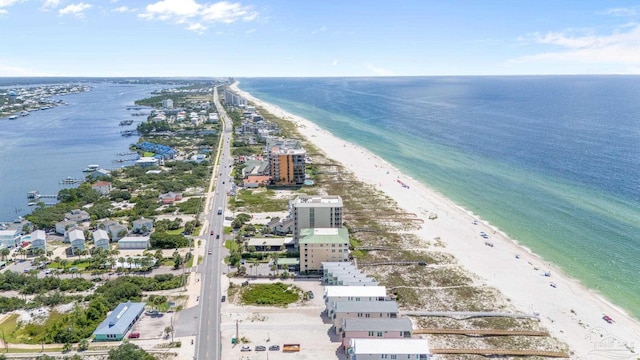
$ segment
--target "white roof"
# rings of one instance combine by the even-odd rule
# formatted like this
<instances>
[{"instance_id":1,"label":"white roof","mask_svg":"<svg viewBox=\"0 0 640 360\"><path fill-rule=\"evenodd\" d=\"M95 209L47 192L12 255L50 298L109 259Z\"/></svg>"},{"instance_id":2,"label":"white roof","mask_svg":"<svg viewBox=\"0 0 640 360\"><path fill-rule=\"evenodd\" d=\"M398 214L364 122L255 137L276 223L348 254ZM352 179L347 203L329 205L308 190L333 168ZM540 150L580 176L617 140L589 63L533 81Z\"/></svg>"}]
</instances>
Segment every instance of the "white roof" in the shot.
<instances>
[{"instance_id":1,"label":"white roof","mask_svg":"<svg viewBox=\"0 0 640 360\"><path fill-rule=\"evenodd\" d=\"M18 235L19 234L19 230L17 229L13 229L15 230L0 230L0 236L7 237L14 237Z\"/></svg>"},{"instance_id":2,"label":"white roof","mask_svg":"<svg viewBox=\"0 0 640 360\"><path fill-rule=\"evenodd\" d=\"M283 246L285 238L275 238L271 237L273 238L251 238L248 242L247 246Z\"/></svg>"},{"instance_id":3,"label":"white roof","mask_svg":"<svg viewBox=\"0 0 640 360\"><path fill-rule=\"evenodd\" d=\"M328 298L335 297L347 297L351 296L368 297L386 297L386 286L325 286L325 294Z\"/></svg>"},{"instance_id":4,"label":"white roof","mask_svg":"<svg viewBox=\"0 0 640 360\"><path fill-rule=\"evenodd\" d=\"M430 351L427 339L419 338L394 339L384 338L369 339L363 338L355 338L350 340L350 346L354 354L430 354Z\"/></svg>"},{"instance_id":5,"label":"white roof","mask_svg":"<svg viewBox=\"0 0 640 360\"><path fill-rule=\"evenodd\" d=\"M143 242L141 241L147 242L151 239L150 238L149 236L129 236L121 238L118 242L120 243L120 242L124 243L129 242L139 242L137 241Z\"/></svg>"}]
</instances>

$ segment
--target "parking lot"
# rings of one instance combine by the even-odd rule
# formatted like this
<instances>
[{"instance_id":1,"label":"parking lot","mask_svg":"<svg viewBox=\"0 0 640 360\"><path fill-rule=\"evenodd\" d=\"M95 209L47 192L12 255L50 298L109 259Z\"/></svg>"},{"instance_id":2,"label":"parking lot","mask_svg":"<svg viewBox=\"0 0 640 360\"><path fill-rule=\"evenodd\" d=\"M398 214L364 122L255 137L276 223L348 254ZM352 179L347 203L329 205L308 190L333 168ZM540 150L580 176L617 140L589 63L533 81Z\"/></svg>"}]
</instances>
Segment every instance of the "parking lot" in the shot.
<instances>
[{"instance_id":1,"label":"parking lot","mask_svg":"<svg viewBox=\"0 0 640 360\"><path fill-rule=\"evenodd\" d=\"M322 297L324 288L317 279L305 281L286 280L282 282L296 285L305 291L311 291L315 294L314 299L299 302L284 308L273 307L243 306L229 297L222 307L221 325L222 337L222 359L272 360L285 359L347 359L339 348L340 342L331 342L329 335L331 324L324 321L321 315L324 309L324 303ZM300 352L286 353L282 351L284 344L300 344ZM236 321L238 325L238 337L248 342L232 345L232 338L236 338ZM250 280L251 283L269 283L275 281L266 279ZM279 350L269 351L269 347L275 345L280 346ZM245 279L232 279L237 286ZM256 351L256 346L264 346L266 351ZM251 351L241 351L243 345L249 347Z\"/></svg>"}]
</instances>

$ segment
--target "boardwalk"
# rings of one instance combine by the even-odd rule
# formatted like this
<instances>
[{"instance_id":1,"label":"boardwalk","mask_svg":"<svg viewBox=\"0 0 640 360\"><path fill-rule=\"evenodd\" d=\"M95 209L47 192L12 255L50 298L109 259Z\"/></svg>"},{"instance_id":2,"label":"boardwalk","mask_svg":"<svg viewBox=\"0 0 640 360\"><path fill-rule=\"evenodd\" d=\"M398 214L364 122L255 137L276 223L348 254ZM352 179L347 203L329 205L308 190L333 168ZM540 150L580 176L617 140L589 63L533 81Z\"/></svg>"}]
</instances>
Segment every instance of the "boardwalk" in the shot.
<instances>
[{"instance_id":1,"label":"boardwalk","mask_svg":"<svg viewBox=\"0 0 640 360\"><path fill-rule=\"evenodd\" d=\"M424 329L417 329L413 331L413 334L451 334L456 335L479 336L539 336L544 337L549 336L549 333L545 331L512 330L486 329L450 329L426 328Z\"/></svg>"}]
</instances>

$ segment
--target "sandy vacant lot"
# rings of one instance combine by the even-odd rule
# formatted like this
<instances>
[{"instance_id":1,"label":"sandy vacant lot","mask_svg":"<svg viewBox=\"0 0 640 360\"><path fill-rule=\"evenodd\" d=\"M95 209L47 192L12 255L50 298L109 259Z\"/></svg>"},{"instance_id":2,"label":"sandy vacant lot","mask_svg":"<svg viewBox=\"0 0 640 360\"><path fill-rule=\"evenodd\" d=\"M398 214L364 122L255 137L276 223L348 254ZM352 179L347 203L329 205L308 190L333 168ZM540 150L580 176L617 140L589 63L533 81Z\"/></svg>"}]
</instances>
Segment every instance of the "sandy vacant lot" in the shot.
<instances>
[{"instance_id":1,"label":"sandy vacant lot","mask_svg":"<svg viewBox=\"0 0 640 360\"><path fill-rule=\"evenodd\" d=\"M304 281L287 280L286 283L294 284L306 291L312 291L315 295L314 299L294 304L286 308L247 306L242 306L231 298L223 304L221 313L222 349L222 359L229 359L276 360L281 359L291 360L296 359L336 359L340 342L332 342L329 337L331 325L322 318L321 314L324 309L324 303L322 298L323 288L318 280ZM284 343L298 343L301 347L301 351L297 353L284 353L280 351L255 352L255 345L263 345L267 347L274 345L279 345L281 349ZM236 320L238 321L239 337L247 339L252 350L248 352L241 352L240 347L244 344L231 345L232 338L236 336ZM251 283L268 283L272 280L252 280ZM231 279L233 283L239 285L243 279ZM344 355L340 355L339 359L345 359Z\"/></svg>"}]
</instances>

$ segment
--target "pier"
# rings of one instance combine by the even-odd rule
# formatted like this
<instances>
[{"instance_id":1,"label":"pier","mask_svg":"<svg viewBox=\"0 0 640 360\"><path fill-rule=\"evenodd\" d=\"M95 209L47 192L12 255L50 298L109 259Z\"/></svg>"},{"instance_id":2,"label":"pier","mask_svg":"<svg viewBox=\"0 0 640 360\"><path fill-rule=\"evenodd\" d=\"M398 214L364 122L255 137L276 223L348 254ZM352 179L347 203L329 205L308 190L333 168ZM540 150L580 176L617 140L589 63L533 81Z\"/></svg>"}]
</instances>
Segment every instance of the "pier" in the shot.
<instances>
[{"instance_id":1,"label":"pier","mask_svg":"<svg viewBox=\"0 0 640 360\"><path fill-rule=\"evenodd\" d=\"M40 194L38 190L32 190L27 193L27 198L30 199L50 198L57 199L57 195L50 195Z\"/></svg>"},{"instance_id":2,"label":"pier","mask_svg":"<svg viewBox=\"0 0 640 360\"><path fill-rule=\"evenodd\" d=\"M85 179L76 179L69 177L59 181L59 184L62 185L72 185L79 184L85 181L83 180Z\"/></svg>"}]
</instances>

